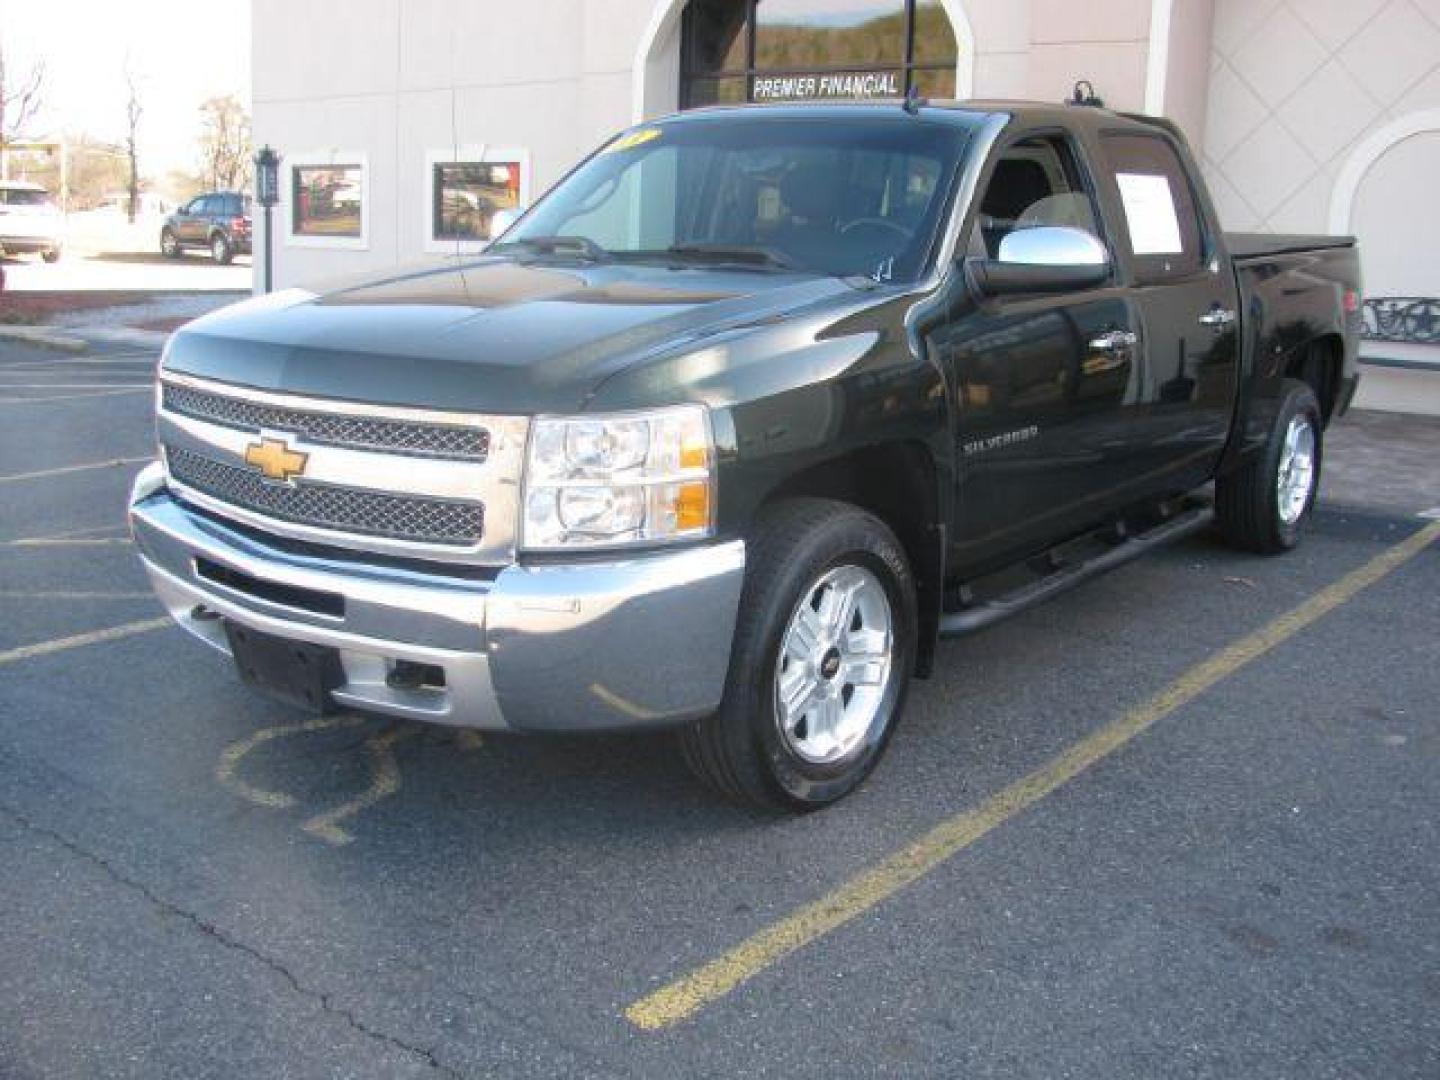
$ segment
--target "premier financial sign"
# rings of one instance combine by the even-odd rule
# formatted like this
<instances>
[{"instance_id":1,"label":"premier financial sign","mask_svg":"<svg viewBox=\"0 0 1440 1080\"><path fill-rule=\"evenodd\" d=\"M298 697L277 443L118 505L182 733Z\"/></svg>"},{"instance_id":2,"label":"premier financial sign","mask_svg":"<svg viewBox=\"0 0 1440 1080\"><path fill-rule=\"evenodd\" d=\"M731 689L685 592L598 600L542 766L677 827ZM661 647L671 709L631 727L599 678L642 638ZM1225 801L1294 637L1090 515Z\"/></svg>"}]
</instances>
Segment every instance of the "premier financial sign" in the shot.
<instances>
[{"instance_id":1,"label":"premier financial sign","mask_svg":"<svg viewBox=\"0 0 1440 1080\"><path fill-rule=\"evenodd\" d=\"M752 100L758 102L836 98L843 99L860 99L882 97L901 97L901 73L894 71L869 71L816 74L756 76L753 83Z\"/></svg>"}]
</instances>

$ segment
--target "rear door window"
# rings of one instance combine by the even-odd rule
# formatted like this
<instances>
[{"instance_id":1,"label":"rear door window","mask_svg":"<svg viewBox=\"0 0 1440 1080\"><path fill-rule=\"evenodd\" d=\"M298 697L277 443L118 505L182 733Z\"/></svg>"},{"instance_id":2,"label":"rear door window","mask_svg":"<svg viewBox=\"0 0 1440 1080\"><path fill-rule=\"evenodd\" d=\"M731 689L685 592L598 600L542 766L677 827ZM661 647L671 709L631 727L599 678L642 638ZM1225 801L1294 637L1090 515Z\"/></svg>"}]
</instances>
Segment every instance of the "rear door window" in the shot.
<instances>
[{"instance_id":1,"label":"rear door window","mask_svg":"<svg viewBox=\"0 0 1440 1080\"><path fill-rule=\"evenodd\" d=\"M1116 187L1125 243L1133 259L1137 280L1143 284L1181 279L1202 271L1205 262L1204 235L1195 195L1184 166L1172 145L1159 134L1107 134L1101 137L1108 168Z\"/></svg>"},{"instance_id":2,"label":"rear door window","mask_svg":"<svg viewBox=\"0 0 1440 1080\"><path fill-rule=\"evenodd\" d=\"M44 206L49 200L48 192L26 189L7 189L2 192L4 202L11 206Z\"/></svg>"}]
</instances>

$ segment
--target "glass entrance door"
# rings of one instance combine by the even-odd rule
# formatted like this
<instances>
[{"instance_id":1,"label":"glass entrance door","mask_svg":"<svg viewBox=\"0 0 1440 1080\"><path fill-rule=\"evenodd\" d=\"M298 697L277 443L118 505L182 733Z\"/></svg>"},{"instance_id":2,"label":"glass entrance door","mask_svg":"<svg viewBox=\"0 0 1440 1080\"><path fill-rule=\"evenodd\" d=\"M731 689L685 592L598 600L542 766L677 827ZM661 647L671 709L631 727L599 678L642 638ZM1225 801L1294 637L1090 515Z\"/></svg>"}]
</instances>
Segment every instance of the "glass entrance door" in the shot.
<instances>
[{"instance_id":1,"label":"glass entrance door","mask_svg":"<svg viewBox=\"0 0 1440 1080\"><path fill-rule=\"evenodd\" d=\"M904 96L913 86L922 97L953 98L958 50L953 28L938 0L690 0L683 20L681 102L683 108L726 103L866 99Z\"/></svg>"}]
</instances>

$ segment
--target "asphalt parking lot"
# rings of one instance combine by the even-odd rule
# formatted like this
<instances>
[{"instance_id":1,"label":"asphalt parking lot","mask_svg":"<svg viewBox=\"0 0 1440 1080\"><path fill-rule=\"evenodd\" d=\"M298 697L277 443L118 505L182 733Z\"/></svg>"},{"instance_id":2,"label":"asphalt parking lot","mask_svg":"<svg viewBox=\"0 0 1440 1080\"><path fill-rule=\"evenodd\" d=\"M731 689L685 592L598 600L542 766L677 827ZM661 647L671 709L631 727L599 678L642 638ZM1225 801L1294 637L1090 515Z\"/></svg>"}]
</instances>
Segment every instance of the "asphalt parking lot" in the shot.
<instances>
[{"instance_id":1,"label":"asphalt parking lot","mask_svg":"<svg viewBox=\"0 0 1440 1080\"><path fill-rule=\"evenodd\" d=\"M345 715L312 722L244 691L221 658L161 623L122 527L124 491L151 447L151 354L119 351L60 354L0 341L0 1038L3 1077L808 1076L1434 1078L1440 1071L1440 546L1420 512L1436 507L1440 422L1357 415L1332 438L1333 478L1306 544L1282 560L1237 555L1206 534L1135 563L977 637L943 646L937 678L919 685L888 757L855 798L803 820L768 817L721 804L696 787L665 738L503 739Z\"/></svg>"}]
</instances>

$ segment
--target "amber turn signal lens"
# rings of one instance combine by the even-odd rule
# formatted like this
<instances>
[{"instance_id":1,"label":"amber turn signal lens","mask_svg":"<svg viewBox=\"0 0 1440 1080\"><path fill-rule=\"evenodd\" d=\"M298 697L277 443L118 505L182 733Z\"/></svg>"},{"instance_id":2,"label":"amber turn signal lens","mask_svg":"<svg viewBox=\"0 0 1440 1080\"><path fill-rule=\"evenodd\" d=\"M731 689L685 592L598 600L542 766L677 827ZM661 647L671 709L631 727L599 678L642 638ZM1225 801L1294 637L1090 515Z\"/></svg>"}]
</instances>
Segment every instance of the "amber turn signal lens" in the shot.
<instances>
[{"instance_id":1,"label":"amber turn signal lens","mask_svg":"<svg viewBox=\"0 0 1440 1080\"><path fill-rule=\"evenodd\" d=\"M680 485L675 497L674 508L676 527L677 531L702 530L709 527L711 519L710 488L707 482L688 482Z\"/></svg>"}]
</instances>

